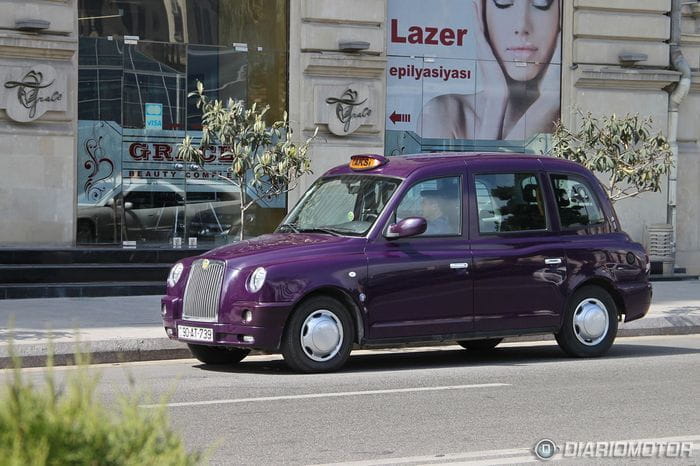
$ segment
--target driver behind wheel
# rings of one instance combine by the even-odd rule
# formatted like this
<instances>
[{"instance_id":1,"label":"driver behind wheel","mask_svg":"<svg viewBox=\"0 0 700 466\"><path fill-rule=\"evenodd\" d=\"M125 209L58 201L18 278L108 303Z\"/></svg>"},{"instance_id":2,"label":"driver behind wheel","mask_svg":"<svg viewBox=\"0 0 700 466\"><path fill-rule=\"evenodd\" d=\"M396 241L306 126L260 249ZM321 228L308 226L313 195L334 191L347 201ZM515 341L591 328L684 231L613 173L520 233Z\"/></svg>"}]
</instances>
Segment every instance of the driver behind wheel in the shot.
<instances>
[{"instance_id":1,"label":"driver behind wheel","mask_svg":"<svg viewBox=\"0 0 700 466\"><path fill-rule=\"evenodd\" d=\"M421 193L421 202L422 216L427 220L427 228L425 234L430 235L438 235L454 233L454 229L451 225L448 217L444 209L444 205L446 200L440 191L436 190L423 190Z\"/></svg>"}]
</instances>

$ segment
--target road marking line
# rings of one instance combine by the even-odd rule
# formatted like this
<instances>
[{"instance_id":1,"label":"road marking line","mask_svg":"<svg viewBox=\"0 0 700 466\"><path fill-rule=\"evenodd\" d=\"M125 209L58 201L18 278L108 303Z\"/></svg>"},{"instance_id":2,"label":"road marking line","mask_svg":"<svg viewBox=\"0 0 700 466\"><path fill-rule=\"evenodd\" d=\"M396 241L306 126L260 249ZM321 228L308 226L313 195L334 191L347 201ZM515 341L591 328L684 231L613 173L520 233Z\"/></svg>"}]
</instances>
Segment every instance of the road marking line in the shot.
<instances>
[{"instance_id":1,"label":"road marking line","mask_svg":"<svg viewBox=\"0 0 700 466\"><path fill-rule=\"evenodd\" d=\"M343 392L320 393L296 395L289 395L265 397L200 401L167 403L163 406L169 407L194 406L222 404L244 403L289 400L340 397L388 394L418 392L439 391L467 389L474 388L488 388L509 386L512 384L500 383L488 383L484 384L456 385L448 386L426 387L421 387L397 389L375 390ZM145 404L139 406L143 408L156 408L162 406L161 404Z\"/></svg>"},{"instance_id":2,"label":"road marking line","mask_svg":"<svg viewBox=\"0 0 700 466\"><path fill-rule=\"evenodd\" d=\"M342 465L363 466L377 466L395 464L418 463L423 463L432 462L438 464L454 464L453 461L474 458L483 459L483 461L496 461L492 464L503 464L504 458L516 457L521 458L531 458L519 456L524 455L532 454L532 449L519 448L515 449L489 450L439 455L418 456L398 458L390 458L350 462L331 463L317 466L338 466Z\"/></svg>"},{"instance_id":3,"label":"road marking line","mask_svg":"<svg viewBox=\"0 0 700 466\"><path fill-rule=\"evenodd\" d=\"M517 448L513 449L489 450L446 454L388 458L380 458L372 460L348 461L337 463L329 463L316 466L378 466L415 463L420 464L437 464L441 466L452 465L467 465L471 466L480 465L510 464L532 462L538 461L533 452L532 448ZM613 440L609 442L630 443L638 443L651 442L655 443L674 442L693 442L692 451L700 451L700 435L685 436L624 440ZM573 458L564 457L559 451L551 460L586 459L577 457Z\"/></svg>"},{"instance_id":4,"label":"road marking line","mask_svg":"<svg viewBox=\"0 0 700 466\"><path fill-rule=\"evenodd\" d=\"M523 456L503 457L470 461L461 461L445 463L436 463L442 466L490 466L495 465L532 463L541 461L538 459L530 452L530 456ZM551 459L556 461L556 457Z\"/></svg>"}]
</instances>

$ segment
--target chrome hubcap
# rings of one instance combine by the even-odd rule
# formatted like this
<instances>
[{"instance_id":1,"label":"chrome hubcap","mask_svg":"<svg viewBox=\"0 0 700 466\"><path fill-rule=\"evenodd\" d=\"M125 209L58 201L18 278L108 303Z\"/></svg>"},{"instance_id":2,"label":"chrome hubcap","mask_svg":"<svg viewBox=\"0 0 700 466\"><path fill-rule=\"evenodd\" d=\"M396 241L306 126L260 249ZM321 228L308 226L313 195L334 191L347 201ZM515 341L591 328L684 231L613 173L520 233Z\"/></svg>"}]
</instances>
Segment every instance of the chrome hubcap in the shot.
<instances>
[{"instance_id":1,"label":"chrome hubcap","mask_svg":"<svg viewBox=\"0 0 700 466\"><path fill-rule=\"evenodd\" d=\"M579 303L574 313L573 320L574 333L579 341L585 345L590 346L594 346L601 342L607 335L609 327L609 318L607 310L605 306L600 300L593 298L586 298Z\"/></svg>"},{"instance_id":2,"label":"chrome hubcap","mask_svg":"<svg viewBox=\"0 0 700 466\"><path fill-rule=\"evenodd\" d=\"M340 349L343 339L343 330L341 321L333 312L324 309L311 313L305 320L301 328L300 340L304 353L311 359L318 362L326 361L334 357Z\"/></svg>"}]
</instances>

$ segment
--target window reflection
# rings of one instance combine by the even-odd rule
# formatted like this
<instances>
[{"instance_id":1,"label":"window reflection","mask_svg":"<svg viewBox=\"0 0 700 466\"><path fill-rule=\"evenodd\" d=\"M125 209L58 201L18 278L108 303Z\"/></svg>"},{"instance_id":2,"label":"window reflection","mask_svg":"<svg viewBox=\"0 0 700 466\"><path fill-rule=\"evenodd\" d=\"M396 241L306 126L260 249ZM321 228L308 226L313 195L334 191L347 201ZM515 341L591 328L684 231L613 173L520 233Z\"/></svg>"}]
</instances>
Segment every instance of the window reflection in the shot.
<instances>
[{"instance_id":1,"label":"window reflection","mask_svg":"<svg viewBox=\"0 0 700 466\"><path fill-rule=\"evenodd\" d=\"M286 51L288 34L287 27L287 0L79 0L79 32L81 37L138 36L140 40L207 45L231 45L235 43L245 43L256 49L261 46L264 51Z\"/></svg>"},{"instance_id":2,"label":"window reflection","mask_svg":"<svg viewBox=\"0 0 700 466\"><path fill-rule=\"evenodd\" d=\"M573 175L552 175L551 180L559 214L560 223L563 228L577 228L604 223L605 219L601 206L587 182L581 178Z\"/></svg>"},{"instance_id":3,"label":"window reflection","mask_svg":"<svg viewBox=\"0 0 700 466\"><path fill-rule=\"evenodd\" d=\"M195 89L197 80L203 81L208 97L225 100L229 98L270 105L269 119L279 119L286 108L288 59L287 0L79 0L79 25L80 33L79 74L78 242L83 243L118 243L127 239L141 243L166 243L177 237L198 237L199 244L224 243L237 238L240 226L240 190L231 182L227 170L231 162L220 156L226 148L217 147L208 153L204 170L194 171L176 164L177 145L187 134L196 140L201 136L201 113L186 95ZM286 197L268 199L248 209L246 236L271 232L286 213Z\"/></svg>"},{"instance_id":4,"label":"window reflection","mask_svg":"<svg viewBox=\"0 0 700 466\"><path fill-rule=\"evenodd\" d=\"M483 234L537 230L545 230L547 226L545 203L537 176L531 173L504 173L500 174L475 174L476 196L478 209L479 231Z\"/></svg>"},{"instance_id":5,"label":"window reflection","mask_svg":"<svg viewBox=\"0 0 700 466\"><path fill-rule=\"evenodd\" d=\"M186 49L185 45L169 44L145 43L139 42L139 45L127 45L125 49L124 64L124 87L123 104L124 112L123 127L128 128L145 128L145 103L158 103L163 105L162 116L162 129L178 130L184 128Z\"/></svg>"},{"instance_id":6,"label":"window reflection","mask_svg":"<svg viewBox=\"0 0 700 466\"><path fill-rule=\"evenodd\" d=\"M205 89L205 94L208 98L226 101L230 98L236 100L248 100L248 53L237 50L231 47L197 46L190 46L187 51L188 69L187 81L188 85L188 93L196 90L196 82L201 80ZM187 113L188 129L201 130L201 110L196 108L196 98L189 98L187 106Z\"/></svg>"}]
</instances>

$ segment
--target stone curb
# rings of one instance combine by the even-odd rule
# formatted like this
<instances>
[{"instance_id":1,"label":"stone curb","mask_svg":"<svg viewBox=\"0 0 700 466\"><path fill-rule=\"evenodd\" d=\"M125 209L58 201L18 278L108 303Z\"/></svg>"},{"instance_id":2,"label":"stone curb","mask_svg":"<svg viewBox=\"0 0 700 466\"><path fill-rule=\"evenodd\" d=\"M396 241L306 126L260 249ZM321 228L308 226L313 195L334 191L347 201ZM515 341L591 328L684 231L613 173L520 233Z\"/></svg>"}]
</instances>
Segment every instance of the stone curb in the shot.
<instances>
[{"instance_id":1,"label":"stone curb","mask_svg":"<svg viewBox=\"0 0 700 466\"><path fill-rule=\"evenodd\" d=\"M192 356L188 348L182 343L164 338L130 339L90 341L52 343L53 365L60 366L74 364L76 349L80 347L80 352L88 355L92 364L112 363L120 363L140 361L192 358ZM22 367L42 367L46 365L48 346L42 343L33 343L29 344L15 343L13 349L16 356L20 357ZM9 344L0 345L0 369L13 367L13 359L10 355Z\"/></svg>"},{"instance_id":2,"label":"stone curb","mask_svg":"<svg viewBox=\"0 0 700 466\"><path fill-rule=\"evenodd\" d=\"M145 339L132 339L89 341L77 343L84 353L88 353L92 364L113 363L193 358L190 351L183 343L163 338L149 338ZM620 326L617 337L651 336L700 334L700 316L671 316L646 319ZM15 355L21 357L21 364L23 368L45 366L48 352L48 345L35 343L29 344L15 343L14 348ZM53 343L53 365L60 366L74 364L76 348L75 342ZM424 343L375 346L366 349L376 350L424 346L441 346L453 344L453 342L436 342L434 343ZM504 342L518 342L549 341L553 340L553 335L533 335L507 338ZM7 344L0 344L0 369L13 367L13 361ZM252 354L267 354L255 350Z\"/></svg>"}]
</instances>

